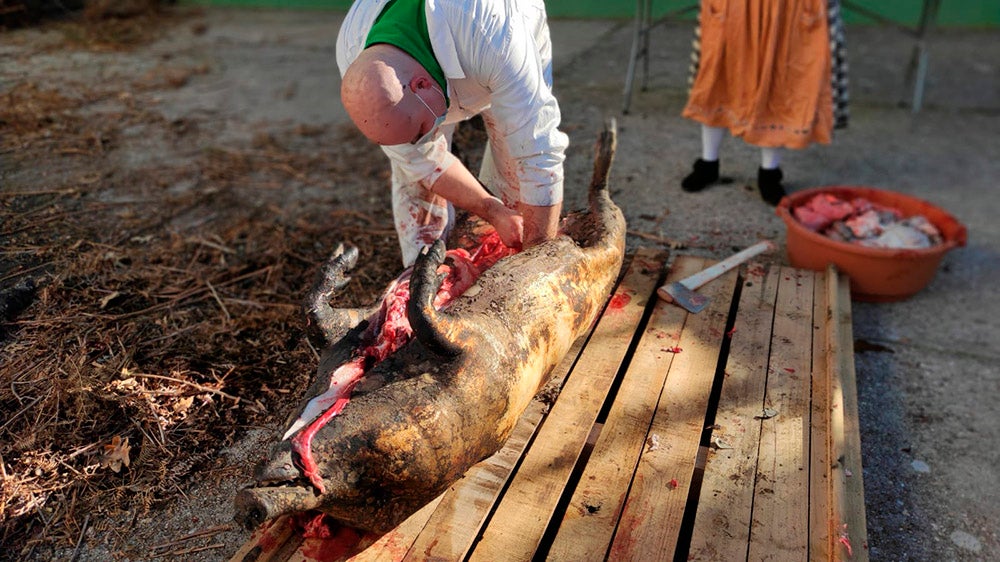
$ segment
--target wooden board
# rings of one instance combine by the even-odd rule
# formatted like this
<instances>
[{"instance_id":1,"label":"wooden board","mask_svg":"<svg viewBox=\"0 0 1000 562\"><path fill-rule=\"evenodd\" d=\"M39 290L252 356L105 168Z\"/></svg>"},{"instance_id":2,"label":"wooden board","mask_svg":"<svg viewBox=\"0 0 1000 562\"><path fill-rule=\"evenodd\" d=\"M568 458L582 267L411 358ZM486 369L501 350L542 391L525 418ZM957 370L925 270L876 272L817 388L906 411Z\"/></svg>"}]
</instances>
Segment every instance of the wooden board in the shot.
<instances>
[{"instance_id":1,"label":"wooden board","mask_svg":"<svg viewBox=\"0 0 1000 562\"><path fill-rule=\"evenodd\" d=\"M651 318L637 346L633 360L629 366L564 515L549 553L550 558L564 560L602 559L614 534L626 500L626 494L644 449L651 451L666 445L656 435L650 436L650 427L671 362L680 351L680 336L686 316L684 309L657 300ZM668 281L678 280L697 271L701 263L690 259L672 271Z\"/></svg>"},{"instance_id":2,"label":"wooden board","mask_svg":"<svg viewBox=\"0 0 1000 562\"><path fill-rule=\"evenodd\" d=\"M662 251L638 250L600 319L554 372L548 395L559 393L554 402L533 401L502 450L473 468L447 492L386 535L368 540L371 545L338 557L324 551L323 560L387 561L416 560L727 560L868 560L849 299L846 278L835 271L815 272L753 264L731 272L698 290L711 298L710 306L696 316L654 297L667 259ZM279 521L259 530L232 560L314 560L320 551ZM676 281L711 263L700 257L676 257L667 278Z\"/></svg>"},{"instance_id":3,"label":"wooden board","mask_svg":"<svg viewBox=\"0 0 1000 562\"><path fill-rule=\"evenodd\" d=\"M574 469L635 335L635 330L655 289L661 267L649 268L641 265L651 261L662 264L663 257L645 253L638 256L610 301L610 305L598 323L580 359L541 428L535 445L529 450L470 559L488 561L530 559L538 546Z\"/></svg>"},{"instance_id":4,"label":"wooden board","mask_svg":"<svg viewBox=\"0 0 1000 562\"><path fill-rule=\"evenodd\" d=\"M758 560L773 556L778 559L805 559L808 552L808 503L802 500L808 496L810 426L809 422L811 349L812 337L811 322L813 287L813 272L798 272L782 267L778 275L778 293L773 319L764 403L767 415L760 412L760 437L755 479L753 514L750 539L749 560Z\"/></svg>"},{"instance_id":5,"label":"wooden board","mask_svg":"<svg viewBox=\"0 0 1000 562\"><path fill-rule=\"evenodd\" d=\"M709 408L710 396L720 359L719 344L724 337L736 273L732 271L698 291L713 298L708 307L697 315L687 315L679 339L680 352L674 355L649 431L651 439L654 435L661 446L644 450L634 476L628 500L611 547L611 558L634 560L660 560L664 552L674 552L680 540L680 529L691 486L695 479L695 466Z\"/></svg>"},{"instance_id":6,"label":"wooden board","mask_svg":"<svg viewBox=\"0 0 1000 562\"><path fill-rule=\"evenodd\" d=\"M690 552L695 559L737 560L745 558L750 538L757 458L761 436L766 388L769 352L778 283L780 272L751 269L743 283L739 307L729 335L730 343L728 362L724 374L725 379L714 421L713 436L727 448L716 448L704 471L700 499L691 539Z\"/></svg>"}]
</instances>

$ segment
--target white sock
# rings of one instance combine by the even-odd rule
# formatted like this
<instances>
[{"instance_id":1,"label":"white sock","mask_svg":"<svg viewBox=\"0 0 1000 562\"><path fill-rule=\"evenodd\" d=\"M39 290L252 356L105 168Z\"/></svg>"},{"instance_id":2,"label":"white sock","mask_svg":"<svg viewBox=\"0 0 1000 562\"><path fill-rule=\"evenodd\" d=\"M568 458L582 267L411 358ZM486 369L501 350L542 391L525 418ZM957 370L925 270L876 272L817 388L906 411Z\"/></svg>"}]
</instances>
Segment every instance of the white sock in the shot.
<instances>
[{"instance_id":1,"label":"white sock","mask_svg":"<svg viewBox=\"0 0 1000 562\"><path fill-rule=\"evenodd\" d=\"M720 146L726 129L702 125L702 160L710 162L718 161L719 157Z\"/></svg>"},{"instance_id":2,"label":"white sock","mask_svg":"<svg viewBox=\"0 0 1000 562\"><path fill-rule=\"evenodd\" d=\"M761 168L769 170L778 168L780 164L781 156L780 148L761 147Z\"/></svg>"}]
</instances>

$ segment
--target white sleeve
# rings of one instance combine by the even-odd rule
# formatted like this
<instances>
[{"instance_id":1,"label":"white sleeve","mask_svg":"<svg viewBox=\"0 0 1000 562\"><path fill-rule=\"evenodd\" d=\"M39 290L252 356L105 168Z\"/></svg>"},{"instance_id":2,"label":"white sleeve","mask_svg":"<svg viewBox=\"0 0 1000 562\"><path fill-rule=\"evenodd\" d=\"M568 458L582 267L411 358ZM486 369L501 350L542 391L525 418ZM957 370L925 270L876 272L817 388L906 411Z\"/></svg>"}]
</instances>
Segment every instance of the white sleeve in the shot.
<instances>
[{"instance_id":1,"label":"white sleeve","mask_svg":"<svg viewBox=\"0 0 1000 562\"><path fill-rule=\"evenodd\" d=\"M531 205L547 206L561 202L563 189L563 166L568 137L558 129L561 117L559 105L544 77L550 61L543 61L539 53L542 46L536 44L536 37L529 25L533 18L514 12L506 18L482 19L474 23L479 27L481 46L478 55L478 67L470 69L484 80L491 92L491 110L495 118L498 133L505 137L510 156L515 163L522 201Z\"/></svg>"}]
</instances>

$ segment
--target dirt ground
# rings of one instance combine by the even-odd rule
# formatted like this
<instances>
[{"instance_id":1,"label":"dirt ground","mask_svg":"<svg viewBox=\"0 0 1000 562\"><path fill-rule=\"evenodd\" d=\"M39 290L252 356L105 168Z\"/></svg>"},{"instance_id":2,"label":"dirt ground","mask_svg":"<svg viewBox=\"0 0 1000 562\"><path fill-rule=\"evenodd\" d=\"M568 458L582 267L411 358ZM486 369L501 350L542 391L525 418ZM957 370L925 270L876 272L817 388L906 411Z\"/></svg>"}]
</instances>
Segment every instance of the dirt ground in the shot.
<instances>
[{"instance_id":1,"label":"dirt ground","mask_svg":"<svg viewBox=\"0 0 1000 562\"><path fill-rule=\"evenodd\" d=\"M316 357L303 335L299 303L328 252L342 239L360 246L363 256L342 306L369 302L399 270L383 155L350 128L339 102L334 46L341 15L330 13L172 9L158 14L86 24L61 21L0 34L0 286L8 304L1 319L0 412L0 560L226 560L249 536L232 522L232 497L250 481L252 466L312 376ZM789 189L844 183L890 188L933 201L954 213L969 229L969 245L948 255L932 285L907 302L853 305L870 553L873 560L1000 560L1000 454L1000 417L993 402L1000 393L999 305L992 283L1000 271L999 192L991 181L1000 174L1000 38L996 31L942 31L934 36L925 108L916 117L900 104L911 39L889 28L848 28L853 122L830 145L787 154L783 164ZM617 116L620 136L612 192L630 223L629 247L668 246L677 251L720 258L763 237L783 242L784 226L753 188L757 154L731 139L723 148L723 173L734 181L692 196L677 187L700 147L697 126L678 117L684 101L691 24L675 21L653 29L649 89L636 92L628 116L619 111L632 31L630 22L552 21L557 91L572 144L567 156L566 208L581 207L591 168L591 145L605 118Z\"/></svg>"}]
</instances>

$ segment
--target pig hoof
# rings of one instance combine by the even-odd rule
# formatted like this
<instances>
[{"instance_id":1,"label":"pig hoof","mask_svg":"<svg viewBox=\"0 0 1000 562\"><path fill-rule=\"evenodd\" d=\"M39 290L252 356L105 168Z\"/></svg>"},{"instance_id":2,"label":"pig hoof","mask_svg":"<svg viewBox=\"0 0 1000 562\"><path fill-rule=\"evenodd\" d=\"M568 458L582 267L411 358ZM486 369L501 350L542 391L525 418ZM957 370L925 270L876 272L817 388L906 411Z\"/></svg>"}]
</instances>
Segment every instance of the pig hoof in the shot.
<instances>
[{"instance_id":1,"label":"pig hoof","mask_svg":"<svg viewBox=\"0 0 1000 562\"><path fill-rule=\"evenodd\" d=\"M439 239L423 250L414 263L410 286L411 294L406 306L406 314L415 338L434 353L448 357L454 357L462 353L461 345L449 338L449 334L455 330L445 313L438 313L434 306L434 301L444 277L437 273L437 269L445 260L446 252L444 242Z\"/></svg>"}]
</instances>

